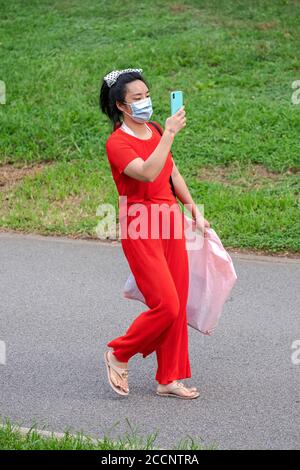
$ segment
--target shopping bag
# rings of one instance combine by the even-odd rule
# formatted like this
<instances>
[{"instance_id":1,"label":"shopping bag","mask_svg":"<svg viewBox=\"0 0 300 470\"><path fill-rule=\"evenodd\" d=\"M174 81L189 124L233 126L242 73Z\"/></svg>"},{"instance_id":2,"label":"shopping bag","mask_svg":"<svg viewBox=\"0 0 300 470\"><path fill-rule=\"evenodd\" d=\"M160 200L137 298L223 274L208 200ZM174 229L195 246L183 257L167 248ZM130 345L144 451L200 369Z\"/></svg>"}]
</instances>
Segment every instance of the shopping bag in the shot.
<instances>
[{"instance_id":1,"label":"shopping bag","mask_svg":"<svg viewBox=\"0 0 300 470\"><path fill-rule=\"evenodd\" d=\"M197 237L191 238L186 244L188 256L189 272L189 286L186 312L188 325L207 335L212 335L217 326L225 303L237 279L237 277L232 260L230 256L223 246L221 241L214 229L210 227L205 229L206 233L205 237L198 233ZM145 300L143 295L137 286L132 272L130 272L123 289L123 295L125 298L138 300L146 304ZM194 225L194 221L190 218L184 215L185 222L187 230L191 230ZM199 244L199 237L203 241Z\"/></svg>"}]
</instances>

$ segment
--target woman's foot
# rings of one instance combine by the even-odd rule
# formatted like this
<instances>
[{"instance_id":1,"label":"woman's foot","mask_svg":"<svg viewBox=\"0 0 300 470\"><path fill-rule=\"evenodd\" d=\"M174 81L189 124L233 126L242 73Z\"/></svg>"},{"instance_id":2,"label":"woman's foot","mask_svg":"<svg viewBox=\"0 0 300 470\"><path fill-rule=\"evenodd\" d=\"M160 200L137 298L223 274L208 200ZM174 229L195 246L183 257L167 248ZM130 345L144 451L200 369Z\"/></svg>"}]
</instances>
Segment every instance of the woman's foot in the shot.
<instances>
[{"instance_id":1,"label":"woman's foot","mask_svg":"<svg viewBox=\"0 0 300 470\"><path fill-rule=\"evenodd\" d=\"M187 387L181 382L180 382L176 380L168 384L158 384L157 389L157 394L163 396L174 396L179 398L183 398L187 399L192 398L196 398L200 395L196 388L194 387L190 387L192 388Z\"/></svg>"},{"instance_id":2,"label":"woman's foot","mask_svg":"<svg viewBox=\"0 0 300 470\"><path fill-rule=\"evenodd\" d=\"M185 388L191 391L196 392L198 391L197 387L193 386L192 387L188 387L188 386L183 384Z\"/></svg>"},{"instance_id":3,"label":"woman's foot","mask_svg":"<svg viewBox=\"0 0 300 470\"><path fill-rule=\"evenodd\" d=\"M198 391L197 387L193 386L192 387L188 387L188 386L183 384L183 385L185 388L186 389L191 391L196 392ZM163 386L166 385L170 385L174 383L182 383L177 380L174 380L174 381L170 383L170 384L159 384Z\"/></svg>"},{"instance_id":4,"label":"woman's foot","mask_svg":"<svg viewBox=\"0 0 300 470\"><path fill-rule=\"evenodd\" d=\"M129 392L128 381L128 374L124 374L124 376L123 377L118 374L112 367L110 371L110 376L112 381L116 387L120 387L123 391L127 393ZM124 371L128 371L127 363L121 362L117 360L115 355L113 354L112 350L108 350L107 354L108 358L109 361L114 364L119 368L124 369Z\"/></svg>"}]
</instances>

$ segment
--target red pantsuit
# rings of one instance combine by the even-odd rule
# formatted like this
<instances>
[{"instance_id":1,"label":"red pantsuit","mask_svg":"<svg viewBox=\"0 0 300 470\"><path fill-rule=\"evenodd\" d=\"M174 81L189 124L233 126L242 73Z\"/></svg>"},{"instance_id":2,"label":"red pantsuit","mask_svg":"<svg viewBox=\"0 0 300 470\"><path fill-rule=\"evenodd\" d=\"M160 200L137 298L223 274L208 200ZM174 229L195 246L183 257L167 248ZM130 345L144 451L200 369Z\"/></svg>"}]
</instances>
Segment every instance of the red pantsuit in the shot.
<instances>
[{"instance_id":1,"label":"red pantsuit","mask_svg":"<svg viewBox=\"0 0 300 470\"><path fill-rule=\"evenodd\" d=\"M191 373L188 350L188 329L186 311L189 277L183 214L172 192L169 180L173 165L171 151L168 156L164 167L154 182L148 183L134 180L123 173L125 166L134 158L140 157L146 159L156 147L160 138L159 133L153 129L152 139L143 140L124 133L120 128L111 134L106 146L114 178L120 195L127 195L127 207L139 202L144 208L143 224L146 220L147 237L132 238L128 228L140 212L130 216L120 208L121 241L123 250L131 270L148 306L131 324L125 334L110 341L107 345L112 348L117 359L122 362L127 362L134 354L141 353L145 357L155 351L157 359L157 370L155 378L159 383L166 384L178 379L191 378ZM163 217L161 212L153 214L151 207L156 204L158 208L165 204L165 214L169 214L169 232L163 224ZM156 229L156 238L151 235L152 228ZM173 210L168 210L171 205Z\"/></svg>"}]
</instances>

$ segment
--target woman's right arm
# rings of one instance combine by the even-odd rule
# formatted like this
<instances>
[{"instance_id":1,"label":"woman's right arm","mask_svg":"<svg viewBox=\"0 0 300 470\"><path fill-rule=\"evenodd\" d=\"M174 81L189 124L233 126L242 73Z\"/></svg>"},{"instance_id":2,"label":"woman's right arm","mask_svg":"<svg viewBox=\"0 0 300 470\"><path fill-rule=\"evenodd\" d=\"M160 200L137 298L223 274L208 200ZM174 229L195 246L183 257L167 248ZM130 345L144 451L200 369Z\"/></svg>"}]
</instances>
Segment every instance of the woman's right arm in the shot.
<instances>
[{"instance_id":1,"label":"woman's right arm","mask_svg":"<svg viewBox=\"0 0 300 470\"><path fill-rule=\"evenodd\" d=\"M165 125L165 129L158 145L149 157L145 161L141 158L137 158L132 161L125 167L124 172L127 175L133 178L143 181L150 182L154 181L161 171L164 166L175 136L186 124L186 120L184 106L176 113L167 119Z\"/></svg>"}]
</instances>

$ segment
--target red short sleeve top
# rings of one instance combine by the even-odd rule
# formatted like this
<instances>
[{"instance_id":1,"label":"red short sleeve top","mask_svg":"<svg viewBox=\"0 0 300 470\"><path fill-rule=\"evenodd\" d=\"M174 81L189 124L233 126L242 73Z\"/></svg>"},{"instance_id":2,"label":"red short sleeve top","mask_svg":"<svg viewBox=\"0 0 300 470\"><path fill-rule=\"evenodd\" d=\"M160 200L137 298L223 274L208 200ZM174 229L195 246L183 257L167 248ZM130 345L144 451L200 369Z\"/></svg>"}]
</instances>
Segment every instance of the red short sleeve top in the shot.
<instances>
[{"instance_id":1,"label":"red short sleeve top","mask_svg":"<svg viewBox=\"0 0 300 470\"><path fill-rule=\"evenodd\" d=\"M164 166L159 174L153 182L144 182L128 176L123 171L132 160L139 157L145 160L149 157L159 143L161 136L157 129L148 122L148 124L152 131L152 136L146 140L137 137L127 133L120 128L113 131L106 142L106 148L107 156L111 169L113 178L115 182L119 195L127 195L127 203L134 202L141 202L145 200L150 200L155 202L164 201L176 202L176 199L173 193L169 179L173 168L172 154L169 152ZM162 130L160 125L154 121L160 128Z\"/></svg>"}]
</instances>

